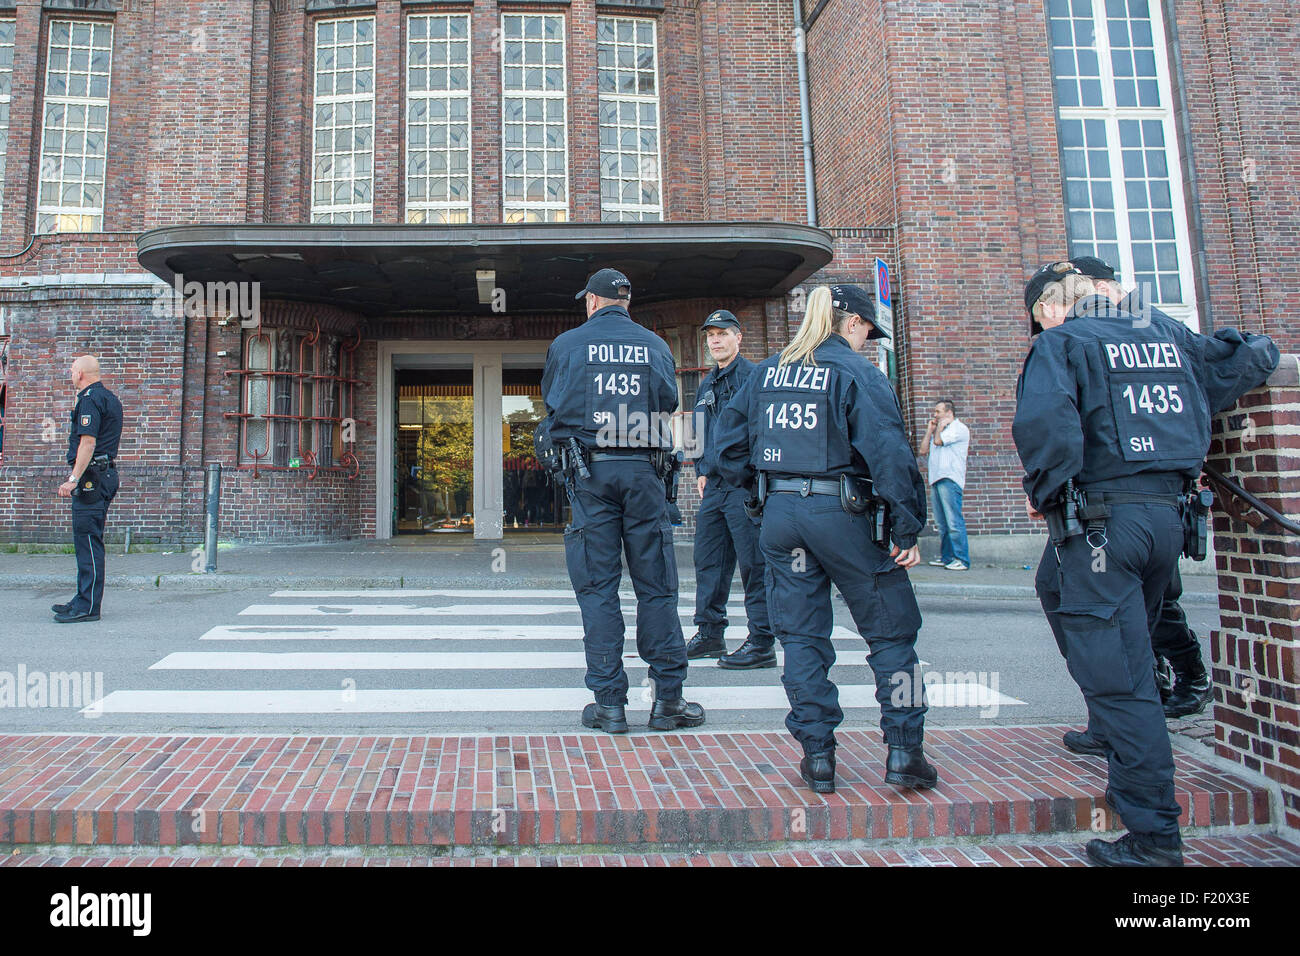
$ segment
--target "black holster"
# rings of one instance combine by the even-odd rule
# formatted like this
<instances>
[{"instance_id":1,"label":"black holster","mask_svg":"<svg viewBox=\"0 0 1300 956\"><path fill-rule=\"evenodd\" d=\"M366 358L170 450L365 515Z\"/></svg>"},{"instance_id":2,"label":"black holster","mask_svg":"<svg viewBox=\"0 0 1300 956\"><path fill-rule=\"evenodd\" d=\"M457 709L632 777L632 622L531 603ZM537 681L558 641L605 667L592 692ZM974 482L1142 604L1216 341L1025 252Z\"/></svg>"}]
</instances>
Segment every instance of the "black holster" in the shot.
<instances>
[{"instance_id":1,"label":"black holster","mask_svg":"<svg viewBox=\"0 0 1300 956\"><path fill-rule=\"evenodd\" d=\"M743 503L746 514L752 519L759 519L763 512L768 492L767 472L759 471L757 475L749 497Z\"/></svg>"},{"instance_id":2,"label":"black holster","mask_svg":"<svg viewBox=\"0 0 1300 956\"><path fill-rule=\"evenodd\" d=\"M1071 479L1057 500L1042 510L1053 545L1058 547L1074 536L1084 533L1084 523L1080 519L1078 494Z\"/></svg>"},{"instance_id":3,"label":"black holster","mask_svg":"<svg viewBox=\"0 0 1300 956\"><path fill-rule=\"evenodd\" d=\"M97 504L103 500L103 493L101 487L101 470L93 461L87 466L78 482L72 491L72 495L83 505L90 505Z\"/></svg>"},{"instance_id":4,"label":"black holster","mask_svg":"<svg viewBox=\"0 0 1300 956\"><path fill-rule=\"evenodd\" d=\"M1205 560L1208 554L1208 513L1214 499L1213 492L1208 489L1203 489L1190 493L1183 501L1181 509L1184 537L1183 556L1198 561Z\"/></svg>"},{"instance_id":5,"label":"black holster","mask_svg":"<svg viewBox=\"0 0 1300 956\"><path fill-rule=\"evenodd\" d=\"M666 502L670 521L674 525L682 524L682 517L677 503L678 493L678 475L683 463L684 454L680 451L661 450L656 453L655 464L657 473L664 482Z\"/></svg>"},{"instance_id":6,"label":"black holster","mask_svg":"<svg viewBox=\"0 0 1300 956\"><path fill-rule=\"evenodd\" d=\"M886 551L890 550L890 506L883 498L873 498L869 502L867 513L871 524L871 541L877 547Z\"/></svg>"}]
</instances>

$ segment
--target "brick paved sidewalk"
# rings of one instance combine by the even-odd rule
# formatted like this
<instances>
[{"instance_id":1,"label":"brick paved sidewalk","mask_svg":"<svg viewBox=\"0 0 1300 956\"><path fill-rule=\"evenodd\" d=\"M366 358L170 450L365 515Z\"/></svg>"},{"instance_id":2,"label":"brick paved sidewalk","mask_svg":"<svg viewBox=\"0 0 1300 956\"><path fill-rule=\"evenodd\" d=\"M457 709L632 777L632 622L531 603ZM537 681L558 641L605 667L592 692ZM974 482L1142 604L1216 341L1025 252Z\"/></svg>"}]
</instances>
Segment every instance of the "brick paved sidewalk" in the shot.
<instances>
[{"instance_id":1,"label":"brick paved sidewalk","mask_svg":"<svg viewBox=\"0 0 1300 956\"><path fill-rule=\"evenodd\" d=\"M62 856L33 852L0 858L0 867L178 868L239 867L279 868L308 867L629 867L701 867L712 868L771 867L898 866L923 867L1080 867L1089 865L1083 842L1069 843L1009 844L867 849L802 849L768 852L624 853L532 855L416 856L348 856L334 855L258 857L243 855L102 855ZM1184 840L1184 858L1188 866L1300 866L1300 846L1271 833L1222 838L1202 837Z\"/></svg>"},{"instance_id":2,"label":"brick paved sidewalk","mask_svg":"<svg viewBox=\"0 0 1300 956\"><path fill-rule=\"evenodd\" d=\"M1113 831L1123 826L1103 804L1105 762L1071 754L1060 746L1061 726L930 730L926 748L941 772L941 785L929 792L899 791L883 783L884 747L875 733L855 731L840 734L838 792L823 797L809 792L797 778L798 746L785 734L553 735L482 737L140 736L0 735L0 844L258 847L471 847L594 846L636 850L650 843L666 851L696 844L744 849L746 844L836 840L925 839L938 844L965 836L1086 832L1095 819ZM1267 827L1271 821L1267 792L1181 751L1176 754L1182 823L1193 828Z\"/></svg>"}]
</instances>

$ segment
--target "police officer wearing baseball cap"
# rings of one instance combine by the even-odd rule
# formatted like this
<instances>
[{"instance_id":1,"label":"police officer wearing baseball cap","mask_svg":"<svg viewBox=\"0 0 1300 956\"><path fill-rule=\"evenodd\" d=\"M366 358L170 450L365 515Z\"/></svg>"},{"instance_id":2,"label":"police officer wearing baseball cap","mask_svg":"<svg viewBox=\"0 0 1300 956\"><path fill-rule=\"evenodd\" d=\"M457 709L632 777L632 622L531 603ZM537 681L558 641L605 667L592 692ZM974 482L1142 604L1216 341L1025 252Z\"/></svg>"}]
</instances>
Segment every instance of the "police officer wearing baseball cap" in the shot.
<instances>
[{"instance_id":1,"label":"police officer wearing baseball cap","mask_svg":"<svg viewBox=\"0 0 1300 956\"><path fill-rule=\"evenodd\" d=\"M1210 408L1206 368L1213 341L1170 323L1146 321L1096 293L1095 283L1073 263L1064 261L1040 269L1026 287L1025 303L1043 330L1028 354L1018 384L1013 436L1026 473L1027 510L1034 517L1046 517L1051 538L1035 580L1041 603L1070 672L1085 696L1091 725L1109 760L1107 801L1130 830L1117 841L1090 840L1086 852L1095 863L1110 866L1182 865L1172 754L1154 674L1150 629L1184 544L1182 509L1185 493L1198 474L1209 444Z\"/></svg>"},{"instance_id":2,"label":"police officer wearing baseball cap","mask_svg":"<svg viewBox=\"0 0 1300 956\"><path fill-rule=\"evenodd\" d=\"M678 406L676 366L665 340L632 320L628 312L631 284L622 272L606 268L594 273L575 298L585 300L587 322L558 336L548 349L541 387L549 416L538 428L539 451L544 440L572 455L566 485L573 517L565 532L566 563L583 619L587 686L596 699L583 710L582 725L614 734L626 732L627 677L622 663L625 629L619 598L622 559L625 555L637 600L636 645L656 690L648 726L657 730L699 726L706 720L703 708L682 698L688 666L677 601L678 577L664 481L656 465L672 447L671 415Z\"/></svg>"},{"instance_id":3,"label":"police officer wearing baseball cap","mask_svg":"<svg viewBox=\"0 0 1300 956\"><path fill-rule=\"evenodd\" d=\"M1166 717L1181 717L1202 711L1213 693L1198 638L1190 628L1179 602L1182 591L1181 578L1176 565L1150 635L1157 666L1157 684ZM1211 415L1231 407L1243 393L1261 384L1276 366L1275 347L1267 337L1221 328L1205 344L1206 379ZM1120 309L1145 321L1166 326L1173 337L1193 335L1183 324L1144 300L1137 289L1125 294L1110 263L1092 256L1075 256L1070 262L1084 275L1092 279L1098 292ZM1065 745L1074 752L1105 756L1105 746L1091 727L1084 732L1070 731L1065 734Z\"/></svg>"},{"instance_id":4,"label":"police officer wearing baseball cap","mask_svg":"<svg viewBox=\"0 0 1300 956\"><path fill-rule=\"evenodd\" d=\"M1068 311L1064 303L1064 287L1068 276L1083 276L1082 272L1071 261L1063 260L1040 267L1028 281L1025 288L1024 299L1030 320L1031 336L1041 333L1044 329L1059 326L1064 322ZM1044 299L1044 292L1051 286L1053 294Z\"/></svg>"},{"instance_id":5,"label":"police officer wearing baseball cap","mask_svg":"<svg viewBox=\"0 0 1300 956\"><path fill-rule=\"evenodd\" d=\"M718 472L712 432L721 412L753 373L754 364L739 354L742 337L741 323L732 312L721 308L709 314L702 326L715 366L698 386L694 423L701 452L696 459L697 484L701 497L695 533L696 605L694 621L698 631L687 644L688 659L719 657L719 666L730 670L776 667L775 640L769 621L764 578L764 563L759 544L758 519L750 517L745 508L746 490L725 480ZM724 635L727 624L726 609L736 564L740 567L749 631L746 641L735 651L728 655Z\"/></svg>"},{"instance_id":6,"label":"police officer wearing baseball cap","mask_svg":"<svg viewBox=\"0 0 1300 956\"><path fill-rule=\"evenodd\" d=\"M923 754L925 694L918 676L915 645L922 618L906 570L920 562L916 539L926 517L926 488L904 429L900 407L887 377L858 351L870 340L886 334L873 323L872 297L853 285L814 289L798 333L784 351L760 364L727 408L714 432L720 473L731 482L755 488L763 508L760 543L765 558L772 626L785 651L783 679L791 707L785 724L804 750L799 773L814 793L834 792L836 728L843 719L836 688L827 675L834 661L832 583L839 588L869 649L887 752L885 781L896 786L933 788L938 776Z\"/></svg>"}]
</instances>

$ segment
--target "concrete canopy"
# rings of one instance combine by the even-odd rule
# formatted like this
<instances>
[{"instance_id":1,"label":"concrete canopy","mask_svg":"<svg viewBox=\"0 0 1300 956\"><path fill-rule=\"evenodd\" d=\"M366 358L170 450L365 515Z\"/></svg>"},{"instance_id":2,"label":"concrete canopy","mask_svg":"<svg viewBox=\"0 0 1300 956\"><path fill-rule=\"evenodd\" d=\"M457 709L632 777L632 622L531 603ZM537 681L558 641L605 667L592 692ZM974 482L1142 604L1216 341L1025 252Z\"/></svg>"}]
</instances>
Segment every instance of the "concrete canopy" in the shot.
<instances>
[{"instance_id":1,"label":"concrete canopy","mask_svg":"<svg viewBox=\"0 0 1300 956\"><path fill-rule=\"evenodd\" d=\"M504 290L506 308L512 312L574 312L582 307L573 299L591 272L603 267L617 268L630 278L634 304L696 298L767 297L782 295L828 263L833 255L833 238L822 229L791 223L644 222L434 225L305 225L218 224L163 227L143 233L137 240L139 262L171 286L179 274L187 282L260 282L260 298L324 303L366 314L492 314L479 273L493 272L489 286Z\"/></svg>"}]
</instances>

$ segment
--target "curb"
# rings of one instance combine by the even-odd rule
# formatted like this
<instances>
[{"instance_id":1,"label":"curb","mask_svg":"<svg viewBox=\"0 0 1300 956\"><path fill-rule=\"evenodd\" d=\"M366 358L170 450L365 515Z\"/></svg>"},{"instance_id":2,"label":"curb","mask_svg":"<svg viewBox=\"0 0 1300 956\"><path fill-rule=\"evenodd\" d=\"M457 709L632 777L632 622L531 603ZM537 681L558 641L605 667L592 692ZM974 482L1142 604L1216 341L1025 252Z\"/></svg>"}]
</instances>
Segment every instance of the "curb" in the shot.
<instances>
[{"instance_id":1,"label":"curb","mask_svg":"<svg viewBox=\"0 0 1300 956\"><path fill-rule=\"evenodd\" d=\"M210 574L174 574L109 576L108 587L194 591L214 591L256 589L359 589L368 588L401 589L481 588L484 590L536 588L571 588L568 578L551 575L519 576L472 574L436 577L319 575L315 576L256 575L217 572ZM913 583L916 595L1005 600L1038 600L1033 586L922 582ZM68 588L68 574L0 574L0 589ZM1184 592L1179 603L1201 607L1218 606L1218 595L1211 592ZM678 592L695 588L694 578L681 577ZM485 587L485 580L490 577L491 585Z\"/></svg>"}]
</instances>

